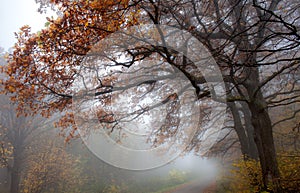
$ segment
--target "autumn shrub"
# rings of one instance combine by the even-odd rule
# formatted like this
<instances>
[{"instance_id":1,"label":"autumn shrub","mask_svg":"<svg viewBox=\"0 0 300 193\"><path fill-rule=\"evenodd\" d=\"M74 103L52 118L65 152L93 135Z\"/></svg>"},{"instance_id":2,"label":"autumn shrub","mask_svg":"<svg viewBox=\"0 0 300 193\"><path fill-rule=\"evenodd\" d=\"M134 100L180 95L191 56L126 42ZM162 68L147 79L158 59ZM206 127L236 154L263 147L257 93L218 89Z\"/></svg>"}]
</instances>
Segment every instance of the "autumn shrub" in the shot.
<instances>
[{"instance_id":1,"label":"autumn shrub","mask_svg":"<svg viewBox=\"0 0 300 193\"><path fill-rule=\"evenodd\" d=\"M260 169L260 165L258 161L250 159L246 161L242 159L233 164L234 168L231 172L232 172L232 177L231 175L230 180L229 187L230 191L235 192L245 193L260 192L262 189L262 175Z\"/></svg>"},{"instance_id":2,"label":"autumn shrub","mask_svg":"<svg viewBox=\"0 0 300 193\"><path fill-rule=\"evenodd\" d=\"M63 193L68 192L77 193L81 192L80 188L83 184L85 180L85 176L81 174L82 169L80 165L80 160L74 157L70 154L62 147L56 146L52 142L48 143L49 147L43 148L37 152L31 155L28 159L28 165L26 170L25 170L21 186L21 193Z\"/></svg>"},{"instance_id":3,"label":"autumn shrub","mask_svg":"<svg viewBox=\"0 0 300 193\"><path fill-rule=\"evenodd\" d=\"M122 192L121 187L115 184L111 184L107 185L103 191L103 193L121 193Z\"/></svg>"},{"instance_id":4,"label":"autumn shrub","mask_svg":"<svg viewBox=\"0 0 300 193\"><path fill-rule=\"evenodd\" d=\"M262 175L259 162L260 161L249 159L246 161L242 159L233 164L234 168L231 172L232 172L232 176L230 177L229 188L229 192L248 193L257 193L262 192L263 183L262 182ZM300 181L300 157L299 153L293 152L284 152L286 153L281 153L277 155L278 161L278 166L280 171L281 177L281 182L284 192L289 193L299 193ZM268 187L271 192L272 188L271 183Z\"/></svg>"},{"instance_id":5,"label":"autumn shrub","mask_svg":"<svg viewBox=\"0 0 300 193\"><path fill-rule=\"evenodd\" d=\"M169 178L171 183L174 184L178 184L183 183L187 180L187 176L186 172L173 169L174 170L169 171Z\"/></svg>"},{"instance_id":6,"label":"autumn shrub","mask_svg":"<svg viewBox=\"0 0 300 193\"><path fill-rule=\"evenodd\" d=\"M281 181L283 189L288 193L299 193L300 191L300 153L295 152L292 152L288 153L281 153L279 156L279 167L281 174Z\"/></svg>"},{"instance_id":7,"label":"autumn shrub","mask_svg":"<svg viewBox=\"0 0 300 193\"><path fill-rule=\"evenodd\" d=\"M112 179L110 184L107 185L102 192L103 193L128 193L128 188L126 184L125 183L121 183L119 184L113 179Z\"/></svg>"}]
</instances>

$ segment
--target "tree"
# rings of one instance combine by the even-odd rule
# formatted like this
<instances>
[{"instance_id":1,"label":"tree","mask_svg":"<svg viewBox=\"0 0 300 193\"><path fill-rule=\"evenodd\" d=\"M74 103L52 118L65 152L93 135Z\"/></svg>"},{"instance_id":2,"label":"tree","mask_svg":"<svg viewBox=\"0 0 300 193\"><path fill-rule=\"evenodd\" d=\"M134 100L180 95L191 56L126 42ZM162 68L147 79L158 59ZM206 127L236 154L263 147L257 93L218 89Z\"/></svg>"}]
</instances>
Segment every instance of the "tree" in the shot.
<instances>
[{"instance_id":1,"label":"tree","mask_svg":"<svg viewBox=\"0 0 300 193\"><path fill-rule=\"evenodd\" d=\"M12 105L9 100L8 96L1 95L0 102L2 108L0 112L1 119L0 126L1 152L0 158L1 160L1 168L7 168L9 177L10 187L10 192L14 193L19 191L19 186L21 178L21 174L24 168L24 164L28 157L28 150L37 136L38 136L44 131L43 127L45 123L42 118L38 116L34 118L32 117L17 116L17 114L15 110L16 106Z\"/></svg>"},{"instance_id":2,"label":"tree","mask_svg":"<svg viewBox=\"0 0 300 193\"><path fill-rule=\"evenodd\" d=\"M284 105L287 101L294 104L299 98L299 90L296 86L299 82L299 13L296 1L275 0L261 1L255 0L251 1L231 0L221 2L217 1L200 1L192 0L170 1L137 0L129 1L69 1L57 0L51 2L56 3L64 15L56 20L49 19L49 27L36 34L31 34L28 26L23 27L18 36L18 42L12 55L9 64L4 70L9 76L4 85L7 93L16 93L11 99L18 102L19 110L24 113L35 113L40 112L46 117L58 111L66 113L58 125L66 127L72 125L74 129L68 137L72 137L77 133L73 115L70 111L72 98L72 87L76 78L80 77L80 65L84 57L95 43L120 29L139 23L167 24L188 31L208 49L221 70L227 93L226 101L220 100L214 96L213 90L207 89L208 81L204 79L201 72L195 72L194 64L182 53L177 53L167 47L157 46L139 46L124 50L129 58L125 63L108 54L105 59L110 61L109 65L122 66L124 72L138 62L154 57L160 57L164 61L184 74L193 87L198 98L202 100L208 98L221 103L227 103L231 112L234 124L234 128L239 138L243 153L250 157L254 157L258 154L262 171L263 185L266 191L269 182L273 184L274 192L283 192L280 183L280 176L277 164L272 129L272 123L268 109L273 105ZM97 88L102 107L107 103L115 102L110 99L114 86L116 76L107 74L99 77ZM172 126L172 122L177 122L171 115L176 113L176 109L180 107L176 96L168 93L166 101L162 99L161 104L169 103L170 107L168 126ZM105 123L118 123L112 113L101 109L98 118ZM137 82L136 87L143 85L148 92L151 88L160 89L154 87L155 82ZM173 131L167 128L166 132L157 133L153 141L161 141L160 136L166 136ZM163 41L168 37L158 32L157 38ZM273 100L283 95L285 100ZM135 111L137 115L148 111ZM269 87L279 81L275 88ZM287 83L293 86L286 88ZM284 78L284 83L280 82Z\"/></svg>"},{"instance_id":3,"label":"tree","mask_svg":"<svg viewBox=\"0 0 300 193\"><path fill-rule=\"evenodd\" d=\"M21 192L25 193L52 192L79 192L79 189L82 185L84 183L85 177L81 172L80 164L80 160L75 158L70 154L62 147L59 146L57 140L49 141L42 146L44 147L39 146L37 149L33 148L31 150L33 155L28 158L27 169L25 170L21 186Z\"/></svg>"},{"instance_id":4,"label":"tree","mask_svg":"<svg viewBox=\"0 0 300 193\"><path fill-rule=\"evenodd\" d=\"M24 148L24 140L20 137L24 137L23 132L26 132L26 129L23 130L24 127L20 126L26 123L24 117L20 118L16 118L13 110L9 104L7 106L8 99L3 100L4 96L2 99L1 119L1 140L3 145L11 149L9 157L3 155L2 159L5 159L5 164L4 162L3 167L7 167L11 176L10 179L11 188L11 192L17 192L18 187L20 179L20 172L22 167L21 165L24 154L21 153Z\"/></svg>"},{"instance_id":5,"label":"tree","mask_svg":"<svg viewBox=\"0 0 300 193\"><path fill-rule=\"evenodd\" d=\"M297 48L299 47L299 38L297 20L290 16L295 14L294 2L290 4L293 8L284 8L284 1L270 1L266 2L250 1L227 1L223 3L216 1L200 1L160 2L149 1L148 4L153 8L148 10L145 2L145 10L154 23L162 23L167 20L168 23L190 31L196 37L208 47L222 70L224 81L229 84L227 102L237 104L244 100L247 103L246 110L251 113L250 120L254 130L253 136L249 135L251 141L255 141L257 147L262 169L264 186L266 190L269 177L274 184L274 192L280 191L279 173L276 162L271 120L267 110L268 106L266 98L276 95L286 89L282 87L275 91L267 88L274 79L290 74L296 75L299 68L299 53ZM299 93L296 88L285 92L292 96L287 96L286 101L292 98L299 99ZM297 85L299 78L295 77L293 80L289 79L292 85ZM285 18L279 15L280 11L285 11L289 12ZM273 72L268 74L261 70L270 70ZM238 136L242 139L241 132L237 132ZM241 145L243 145L246 141L242 140ZM263 94L267 89L267 95ZM296 100L292 100L288 102L296 102ZM175 20L167 19L171 17ZM246 133L251 133L246 130ZM286 53L288 49L289 54Z\"/></svg>"},{"instance_id":6,"label":"tree","mask_svg":"<svg viewBox=\"0 0 300 193\"><path fill-rule=\"evenodd\" d=\"M31 34L29 25L21 28L21 32L17 34L19 41L11 57L18 59L5 69L10 78L4 82L7 92L22 92L22 94L15 95L11 97L12 101L18 101L18 111L26 114L34 114L40 111L44 116L48 116L54 112L70 108L71 100L71 90L69 86L72 85L74 76L78 73L76 69L83 57L91 47L96 42L119 29L120 25L129 26L135 20L133 15L128 16L127 11L128 1L108 1L104 4L95 1L91 2L79 1L55 1L56 5L61 3L60 11L65 14L56 20L48 18L49 24L47 28L36 34ZM23 85L18 83L17 77L28 76ZM71 115L67 114L64 119L69 120ZM33 52L41 56L37 58ZM24 59L24 54L29 56ZM23 46L29 49L23 50ZM47 58L52 55L54 58ZM69 40L73 42L69 45ZM61 53L61 55L56 55L56 53ZM84 34L80 33L84 31Z\"/></svg>"},{"instance_id":7,"label":"tree","mask_svg":"<svg viewBox=\"0 0 300 193\"><path fill-rule=\"evenodd\" d=\"M0 99L1 110L0 111L0 142L1 148L0 158L1 162L0 167L3 168L7 168L8 172L8 182L10 185L9 189L11 193L19 192L19 185L20 183L22 170L24 169L24 162L26 162L27 155L27 151L35 137L42 133L45 122L40 116L32 117L27 117L20 115L16 112L16 105L13 105L9 99L9 96L1 94ZM4 66L6 62L4 57L6 53L1 54L1 60L4 63L0 66ZM2 79L5 79L3 75L1 75ZM1 86L1 92L4 90Z\"/></svg>"}]
</instances>

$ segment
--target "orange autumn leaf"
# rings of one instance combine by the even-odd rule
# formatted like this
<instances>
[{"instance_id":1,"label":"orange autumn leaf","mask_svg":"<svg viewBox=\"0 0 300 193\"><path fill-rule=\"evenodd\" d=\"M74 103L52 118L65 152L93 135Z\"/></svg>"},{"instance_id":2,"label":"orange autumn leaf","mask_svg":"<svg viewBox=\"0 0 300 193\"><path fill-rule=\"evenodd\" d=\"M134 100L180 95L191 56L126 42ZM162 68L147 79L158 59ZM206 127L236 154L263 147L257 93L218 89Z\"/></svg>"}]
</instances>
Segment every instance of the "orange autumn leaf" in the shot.
<instances>
[{"instance_id":1,"label":"orange autumn leaf","mask_svg":"<svg viewBox=\"0 0 300 193\"><path fill-rule=\"evenodd\" d=\"M64 112L71 108L72 96L72 85L83 57L91 48L97 42L114 32L120 29L121 25L126 26L127 18L129 9L134 9L128 7L129 0L121 0L90 1L82 0L74 1L68 0L51 0L51 3L55 4L61 12L63 16L56 18L48 18L47 26L37 33L32 33L30 26L23 26L18 33L16 33L17 42L12 53L8 57L8 64L0 70L9 76L3 82L5 94L12 93L11 101L17 102L19 114L33 115L39 113L45 117L48 117L58 112ZM70 114L61 117L56 126L66 128L72 127L77 129Z\"/></svg>"}]
</instances>

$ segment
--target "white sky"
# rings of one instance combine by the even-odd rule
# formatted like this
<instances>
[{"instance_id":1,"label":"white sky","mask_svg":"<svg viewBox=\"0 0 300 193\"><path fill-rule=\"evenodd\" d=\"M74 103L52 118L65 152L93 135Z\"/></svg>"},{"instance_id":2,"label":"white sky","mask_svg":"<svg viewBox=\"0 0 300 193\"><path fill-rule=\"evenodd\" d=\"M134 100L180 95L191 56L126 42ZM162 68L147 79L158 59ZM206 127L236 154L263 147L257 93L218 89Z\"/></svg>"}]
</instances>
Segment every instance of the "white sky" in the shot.
<instances>
[{"instance_id":1,"label":"white sky","mask_svg":"<svg viewBox=\"0 0 300 193\"><path fill-rule=\"evenodd\" d=\"M46 15L38 13L37 10L39 6L35 2L35 0L0 0L0 24L1 28L0 33L0 46L7 49L13 46L16 41L15 37L14 32L18 32L20 27L24 25L28 25L32 27L32 32L38 31L43 28L46 21ZM50 14L54 15L55 14L50 12L46 14L49 16Z\"/></svg>"}]
</instances>

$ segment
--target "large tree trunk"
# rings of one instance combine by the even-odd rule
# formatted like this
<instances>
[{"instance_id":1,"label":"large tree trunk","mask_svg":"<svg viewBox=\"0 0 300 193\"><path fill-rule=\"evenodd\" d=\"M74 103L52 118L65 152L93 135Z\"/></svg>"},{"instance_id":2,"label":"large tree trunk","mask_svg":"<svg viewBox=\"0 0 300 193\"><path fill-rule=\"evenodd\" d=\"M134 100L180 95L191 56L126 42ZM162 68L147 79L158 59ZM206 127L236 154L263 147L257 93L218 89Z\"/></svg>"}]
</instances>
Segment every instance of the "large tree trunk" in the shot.
<instances>
[{"instance_id":1,"label":"large tree trunk","mask_svg":"<svg viewBox=\"0 0 300 193\"><path fill-rule=\"evenodd\" d=\"M23 130L21 130L15 135L14 142L13 161L12 165L10 168L11 173L10 188L10 193L19 193L20 191L20 186L21 174L22 164L24 152L24 139L22 133Z\"/></svg>"},{"instance_id":2,"label":"large tree trunk","mask_svg":"<svg viewBox=\"0 0 300 193\"><path fill-rule=\"evenodd\" d=\"M20 192L19 188L20 182L20 173L21 165L20 161L21 161L19 152L17 149L14 153L14 160L13 165L11 169L10 189L10 193L18 193Z\"/></svg>"},{"instance_id":3,"label":"large tree trunk","mask_svg":"<svg viewBox=\"0 0 300 193\"><path fill-rule=\"evenodd\" d=\"M13 193L19 193L19 186L20 180L20 176L18 171L13 171L11 175L11 183L10 192Z\"/></svg>"},{"instance_id":4,"label":"large tree trunk","mask_svg":"<svg viewBox=\"0 0 300 193\"><path fill-rule=\"evenodd\" d=\"M271 122L269 115L266 109L261 109L259 103L255 102L256 101L249 103L249 107L251 111L252 115L252 119L251 120L254 128L255 134L254 139L256 143L258 149L260 162L262 171L264 187L266 190L269 183L273 184L274 192L281 192L280 181L280 175L277 162L276 157L275 147L273 138Z\"/></svg>"},{"instance_id":5,"label":"large tree trunk","mask_svg":"<svg viewBox=\"0 0 300 193\"><path fill-rule=\"evenodd\" d=\"M242 122L242 118L243 119L240 115L239 111L234 102L229 102L228 105L231 111L233 118L234 124L234 128L237 134L241 147L241 151L245 159L251 158L252 159L258 159L258 154L256 146L253 139L253 132L252 123L251 125L247 125L248 120L251 116L248 117L246 112L244 112L249 110L243 108L241 109L244 115L245 122L245 126Z\"/></svg>"},{"instance_id":6,"label":"large tree trunk","mask_svg":"<svg viewBox=\"0 0 300 193\"><path fill-rule=\"evenodd\" d=\"M251 113L251 120L254 130L254 140L256 144L258 150L262 173L264 189L267 190L269 184L272 184L275 193L281 193L282 189L280 183L280 174L276 158L276 154L273 136L271 119L267 110L267 105L259 86L259 73L257 67L247 68L248 72L248 77L246 83L246 88L250 99L248 103L249 109Z\"/></svg>"},{"instance_id":7,"label":"large tree trunk","mask_svg":"<svg viewBox=\"0 0 300 193\"><path fill-rule=\"evenodd\" d=\"M254 140L254 128L251 121L251 113L248 106L246 102L240 102L240 103L242 106L242 111L244 115L245 127L246 134L247 136L248 144L249 150L248 148L249 158L251 158L257 160L259 159L258 150L256 144Z\"/></svg>"}]
</instances>

